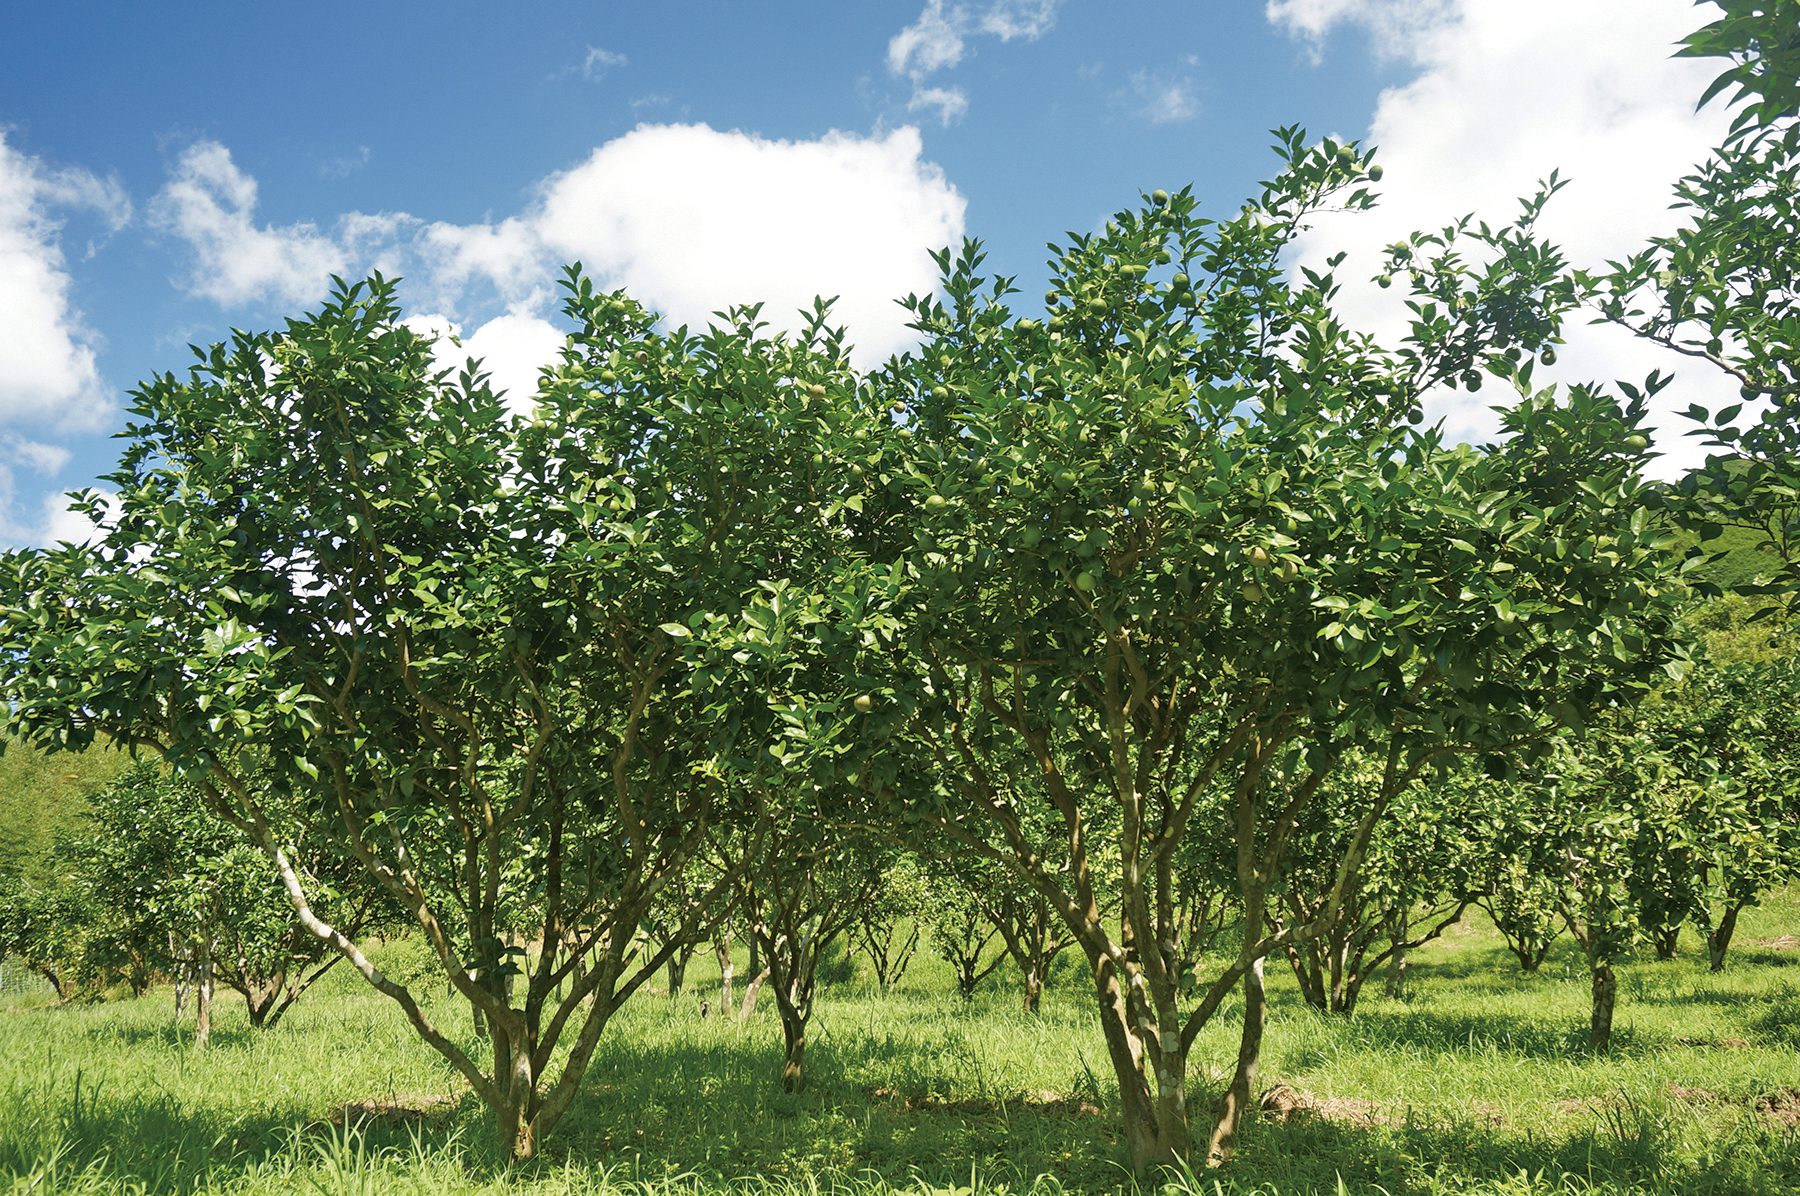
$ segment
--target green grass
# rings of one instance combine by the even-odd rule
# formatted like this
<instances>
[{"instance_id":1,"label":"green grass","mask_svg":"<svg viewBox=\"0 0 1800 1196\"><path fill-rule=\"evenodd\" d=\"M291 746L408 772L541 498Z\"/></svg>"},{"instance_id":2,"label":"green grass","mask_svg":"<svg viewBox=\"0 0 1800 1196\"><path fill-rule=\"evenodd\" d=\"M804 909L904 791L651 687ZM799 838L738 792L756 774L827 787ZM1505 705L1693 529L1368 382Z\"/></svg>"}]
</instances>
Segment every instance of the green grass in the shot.
<instances>
[{"instance_id":1,"label":"green grass","mask_svg":"<svg viewBox=\"0 0 1800 1196\"><path fill-rule=\"evenodd\" d=\"M814 1022L808 1090L792 1097L778 1090L779 1031L768 1003L746 1027L699 1015L699 990L711 979L697 958L683 997L642 994L610 1026L579 1102L533 1165L508 1170L491 1147L487 1115L384 1000L337 974L272 1033L250 1031L238 1003L223 1001L213 1049L199 1054L173 1018L166 990L140 1000L55 1008L16 999L0 1005L0 1193L694 1193L1075 1192L1132 1189L1120 1166L1111 1079L1078 969L1064 966L1039 1018L1018 1013L1010 987L993 981L970 1010L958 1007L945 969L921 957L900 993L883 998L849 984L826 990ZM1800 893L1790 893L1747 919L1728 971L1713 977L1691 943L1675 962L1638 961L1623 971L1615 1052L1602 1060L1584 1054L1587 977L1565 944L1534 978L1522 976L1491 930L1474 921L1414 957L1410 997L1389 999L1371 982L1353 1019L1323 1018L1304 1008L1278 964L1262 1084L1289 1083L1318 1107L1316 1114L1249 1126L1240 1157L1219 1175L1171 1179L1167 1191L1215 1193L1774 1193L1800 1191L1800 1133L1757 1104L1800 1088L1800 952L1753 945L1800 927ZM1229 1016L1203 1036L1193 1068L1196 1102L1208 1103L1235 1051ZM343 1109L365 1102L429 1107L424 1115L344 1122ZM447 1001L437 1013L466 1034L468 1021Z\"/></svg>"}]
</instances>

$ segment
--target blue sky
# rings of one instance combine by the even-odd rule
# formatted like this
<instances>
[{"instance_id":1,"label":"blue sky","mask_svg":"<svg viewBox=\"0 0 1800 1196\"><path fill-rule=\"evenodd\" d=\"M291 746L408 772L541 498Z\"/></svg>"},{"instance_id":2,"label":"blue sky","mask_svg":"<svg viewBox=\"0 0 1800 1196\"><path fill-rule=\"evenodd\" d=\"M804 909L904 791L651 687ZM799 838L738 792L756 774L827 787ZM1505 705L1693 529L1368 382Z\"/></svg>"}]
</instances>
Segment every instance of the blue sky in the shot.
<instances>
[{"instance_id":1,"label":"blue sky","mask_svg":"<svg viewBox=\"0 0 1800 1196\"><path fill-rule=\"evenodd\" d=\"M817 290L840 293L855 338L874 356L906 343L891 299L931 282L925 250L968 233L989 242L992 265L1038 293L1046 240L1097 224L1143 190L1192 184L1210 207L1227 212L1269 169L1267 129L1284 122L1381 144L1389 197L1377 216L1321 226L1302 253L1352 250L1351 275L1367 277L1378 245L1473 209L1507 215L1509 198L1558 165L1577 179L1548 226L1580 259L1620 254L1666 223L1667 186L1717 138L1722 115L1691 111L1709 68L1667 59L1670 42L1707 18L1686 0L1197 0L1187 3L1074 0L911 0L895 4L730 3L11 5L0 45L0 353L0 542L34 542L81 532L53 496L110 466L125 390L153 371L185 367L186 347L302 310L323 294L329 272L398 271L419 326L458 335L519 393L556 344L555 265L575 257L681 319L759 296L790 307ZM1639 346L1579 336L1564 357L1569 377L1638 377L1655 364ZM1457 433L1477 439L1491 427L1483 401L1446 391L1436 409ZM1379 332L1397 319L1372 287L1351 287L1346 312ZM1707 398L1708 378L1684 378L1669 405Z\"/></svg>"}]
</instances>

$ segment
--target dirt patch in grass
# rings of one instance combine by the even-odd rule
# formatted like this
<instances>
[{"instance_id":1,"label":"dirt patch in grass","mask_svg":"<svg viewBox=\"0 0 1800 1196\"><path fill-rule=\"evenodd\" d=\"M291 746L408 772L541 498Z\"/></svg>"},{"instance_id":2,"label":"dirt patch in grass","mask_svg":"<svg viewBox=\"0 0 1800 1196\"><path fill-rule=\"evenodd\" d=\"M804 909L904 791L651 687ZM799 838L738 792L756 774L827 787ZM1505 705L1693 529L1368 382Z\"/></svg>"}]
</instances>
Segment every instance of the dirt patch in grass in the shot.
<instances>
[{"instance_id":1,"label":"dirt patch in grass","mask_svg":"<svg viewBox=\"0 0 1800 1196\"><path fill-rule=\"evenodd\" d=\"M1778 951L1792 951L1800 948L1800 936L1788 934L1766 939L1753 939L1749 941L1749 945L1760 948Z\"/></svg>"},{"instance_id":2,"label":"dirt patch in grass","mask_svg":"<svg viewBox=\"0 0 1800 1196\"><path fill-rule=\"evenodd\" d=\"M1800 1125L1800 1089L1785 1086L1757 1097L1753 1103L1757 1112L1791 1128Z\"/></svg>"},{"instance_id":3,"label":"dirt patch in grass","mask_svg":"<svg viewBox=\"0 0 1800 1196\"><path fill-rule=\"evenodd\" d=\"M397 1093L381 1099L371 1099L345 1104L335 1111L329 1120L333 1127L397 1126L433 1122L448 1118L460 1104L460 1097L448 1094Z\"/></svg>"},{"instance_id":4,"label":"dirt patch in grass","mask_svg":"<svg viewBox=\"0 0 1800 1196\"><path fill-rule=\"evenodd\" d=\"M1694 1105L1707 1105L1719 1103L1725 1099L1722 1094L1715 1091L1702 1088L1671 1084L1667 1088L1668 1095L1676 1099Z\"/></svg>"},{"instance_id":5,"label":"dirt patch in grass","mask_svg":"<svg viewBox=\"0 0 1800 1196\"><path fill-rule=\"evenodd\" d=\"M1054 1117L1097 1117L1103 1115L1094 1103L1079 1097L1063 1095L1050 1090L1027 1091L1007 1100L974 1098L950 1099L928 1094L909 1096L889 1087L883 1086L867 1090L872 1098L897 1104L907 1111L943 1112L980 1117L999 1115L1003 1110L1022 1111Z\"/></svg>"},{"instance_id":6,"label":"dirt patch in grass","mask_svg":"<svg viewBox=\"0 0 1800 1196\"><path fill-rule=\"evenodd\" d=\"M1620 1108L1626 1104L1626 1098L1621 1094L1614 1093L1578 1098L1572 1097L1556 1100L1555 1107L1562 1115L1590 1114L1600 1114L1612 1109Z\"/></svg>"},{"instance_id":7,"label":"dirt patch in grass","mask_svg":"<svg viewBox=\"0 0 1800 1196\"><path fill-rule=\"evenodd\" d=\"M1739 1037L1729 1037L1717 1039L1681 1036L1674 1040L1677 1045L1685 1047L1710 1048L1733 1050L1747 1049L1752 1045L1746 1039Z\"/></svg>"},{"instance_id":8,"label":"dirt patch in grass","mask_svg":"<svg viewBox=\"0 0 1800 1196\"><path fill-rule=\"evenodd\" d=\"M1800 1089L1784 1086L1749 1099L1747 1103L1759 1114L1790 1128L1800 1126ZM1718 1092L1702 1088L1671 1084L1665 1089L1671 1097L1696 1106L1714 1106L1741 1102L1742 1098L1735 1101Z\"/></svg>"},{"instance_id":9,"label":"dirt patch in grass","mask_svg":"<svg viewBox=\"0 0 1800 1196\"><path fill-rule=\"evenodd\" d=\"M1341 1124L1367 1127L1392 1122L1378 1102L1364 1099L1314 1096L1282 1084L1265 1091L1259 1103L1259 1109L1264 1117L1279 1123L1305 1119L1317 1119Z\"/></svg>"}]
</instances>

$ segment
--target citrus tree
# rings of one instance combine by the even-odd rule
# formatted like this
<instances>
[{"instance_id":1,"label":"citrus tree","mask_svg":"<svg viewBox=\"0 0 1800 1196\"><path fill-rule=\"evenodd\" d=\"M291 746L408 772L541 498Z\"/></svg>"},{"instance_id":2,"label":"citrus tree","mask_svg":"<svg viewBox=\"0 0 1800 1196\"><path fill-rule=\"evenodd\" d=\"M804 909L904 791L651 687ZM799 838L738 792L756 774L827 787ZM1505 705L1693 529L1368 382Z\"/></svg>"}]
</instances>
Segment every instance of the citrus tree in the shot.
<instances>
[{"instance_id":1,"label":"citrus tree","mask_svg":"<svg viewBox=\"0 0 1800 1196\"><path fill-rule=\"evenodd\" d=\"M1399 976L1407 953L1438 937L1458 921L1469 903L1476 836L1468 807L1454 787L1426 781L1397 796L1388 817L1371 838L1363 864L1332 910L1333 887L1345 844L1363 822L1378 781L1374 758L1352 761L1297 826L1273 917L1278 924L1316 925L1319 933L1290 942L1284 949L1306 1003L1323 1012L1350 1014L1368 978L1390 962Z\"/></svg>"},{"instance_id":2,"label":"citrus tree","mask_svg":"<svg viewBox=\"0 0 1800 1196\"><path fill-rule=\"evenodd\" d=\"M868 959L878 987L885 993L892 993L898 986L920 943L920 914L929 896L929 885L914 855L887 849L878 844L871 847L878 853L874 866L877 873L870 896L855 913L848 933L855 948Z\"/></svg>"},{"instance_id":3,"label":"citrus tree","mask_svg":"<svg viewBox=\"0 0 1800 1196\"><path fill-rule=\"evenodd\" d=\"M300 924L267 855L210 810L197 792L147 762L138 764L91 798L80 827L61 839L58 852L107 916L91 949L105 950L123 964L128 977L174 970L204 957L209 975L244 998L251 1027L267 1030L343 956ZM367 882L359 865L336 845L323 818L271 801L269 811L281 820L294 864L321 915L353 938L395 913L379 887Z\"/></svg>"},{"instance_id":4,"label":"citrus tree","mask_svg":"<svg viewBox=\"0 0 1800 1196\"><path fill-rule=\"evenodd\" d=\"M1642 393L1623 404L1589 389L1561 396L1529 391L1530 352L1555 332L1530 300L1563 284L1562 263L1519 228L1478 230L1479 248L1422 246L1417 325L1408 343L1385 349L1335 319L1330 273L1289 279L1282 254L1318 209L1370 204L1373 168L1359 151L1286 132L1281 173L1242 212L1217 223L1200 217L1188 193L1152 195L1093 235L1073 236L1052 261L1047 322L1014 314L1007 280L984 277L978 247L944 258L943 298L912 301L925 347L875 380L905 413L900 483L912 501L885 531L899 628L865 656L887 668L874 705L921 766L893 754L867 791L892 796L963 849L1003 862L1049 901L1088 960L1134 1165L1181 1159L1189 1153L1188 1055L1200 1030L1268 953L1318 934L1349 892L1394 801L1444 752L1503 751L1607 701L1659 660L1672 566L1640 478ZM1365 817L1345 840L1319 917L1276 926L1268 908L1299 818L1359 748L1380 758ZM1181 853L1196 837L1227 842L1243 935L1231 957L1197 973L1177 946ZM1417 420L1424 390L1480 370L1527 388L1503 415L1508 439L1487 452L1452 446ZM1211 1151L1224 1155L1241 1116L1256 1053L1249 1040ZM1029 832L1024 808L1041 808L1068 847L1053 868ZM1103 892L1117 897L1119 918L1103 917Z\"/></svg>"},{"instance_id":5,"label":"citrus tree","mask_svg":"<svg viewBox=\"0 0 1800 1196\"><path fill-rule=\"evenodd\" d=\"M564 312L573 330L528 419L512 419L481 373L440 369L431 342L405 326L389 280L340 286L317 313L207 349L185 375L162 374L136 390L112 511L93 493L80 501L105 527L94 545L21 550L0 562L0 612L10 650L0 672L10 729L41 748L79 748L98 736L156 751L271 860L301 921L389 999L495 1112L504 1150L527 1158L568 1109L610 1016L679 947L679 935L640 953L638 929L698 850L718 786L695 768L710 746L683 667L683 643L704 614L740 607L790 537L802 476L838 481L837 465L822 466L813 405L841 366L841 355L760 332L747 312L704 334L655 330L654 315L570 271ZM324 790L335 841L419 928L453 991L489 1031L491 1058L481 1060L320 910L270 801L300 786Z\"/></svg>"}]
</instances>

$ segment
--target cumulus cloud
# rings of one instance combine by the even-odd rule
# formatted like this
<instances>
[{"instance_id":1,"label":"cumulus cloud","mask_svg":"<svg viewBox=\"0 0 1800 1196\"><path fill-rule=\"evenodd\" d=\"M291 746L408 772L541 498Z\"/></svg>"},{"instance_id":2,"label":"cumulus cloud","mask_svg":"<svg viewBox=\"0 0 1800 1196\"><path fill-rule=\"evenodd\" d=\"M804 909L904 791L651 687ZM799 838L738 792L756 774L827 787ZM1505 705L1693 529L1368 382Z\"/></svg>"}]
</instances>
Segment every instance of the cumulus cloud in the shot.
<instances>
[{"instance_id":1,"label":"cumulus cloud","mask_svg":"<svg viewBox=\"0 0 1800 1196\"><path fill-rule=\"evenodd\" d=\"M295 305L315 300L324 292L330 274L346 272L351 258L338 240L308 222L276 227L256 223L257 182L236 165L229 151L218 142L206 141L191 146L181 155L166 186L156 196L149 211L153 224L189 244L195 257L186 284L189 292L227 306L264 298Z\"/></svg>"},{"instance_id":2,"label":"cumulus cloud","mask_svg":"<svg viewBox=\"0 0 1800 1196\"><path fill-rule=\"evenodd\" d=\"M94 334L87 328L73 302L71 281L61 243L61 211L81 207L97 212L108 229L116 230L130 219L130 206L117 184L78 170L55 170L9 146L0 129L0 328L0 422L69 431L92 429L103 423L110 408L97 365Z\"/></svg>"},{"instance_id":3,"label":"cumulus cloud","mask_svg":"<svg viewBox=\"0 0 1800 1196\"><path fill-rule=\"evenodd\" d=\"M988 0L984 3L966 3L959 0L928 0L916 19L889 40L886 63L891 74L911 80L913 91L908 110L935 110L945 125L962 115L967 107L966 97L961 90L931 86L925 81L935 73L958 66L965 56L968 37L986 35L1005 41L1037 39L1052 29L1061 0Z\"/></svg>"},{"instance_id":4,"label":"cumulus cloud","mask_svg":"<svg viewBox=\"0 0 1800 1196\"><path fill-rule=\"evenodd\" d=\"M88 543L98 537L103 529L83 511L72 509L68 495L59 492L45 496L34 521L16 529L18 542L48 545L66 541L78 544ZM100 488L105 507L103 520L110 522L118 510L117 497L114 492Z\"/></svg>"},{"instance_id":5,"label":"cumulus cloud","mask_svg":"<svg viewBox=\"0 0 1800 1196\"><path fill-rule=\"evenodd\" d=\"M455 312L465 302L473 284L484 283L492 287L505 302L516 306L548 291L547 271L536 227L528 217L509 217L493 223L465 225L436 221L422 227L413 246L422 264L421 278L429 291L427 301Z\"/></svg>"},{"instance_id":6,"label":"cumulus cloud","mask_svg":"<svg viewBox=\"0 0 1800 1196\"><path fill-rule=\"evenodd\" d=\"M70 458L69 450L59 445L44 443L9 432L0 435L0 543L19 545L52 543L59 539L84 540L93 528L85 519L67 510L68 500L61 492L43 493L51 478L66 466Z\"/></svg>"},{"instance_id":7,"label":"cumulus cloud","mask_svg":"<svg viewBox=\"0 0 1800 1196\"><path fill-rule=\"evenodd\" d=\"M937 277L929 252L962 237L965 202L939 168L923 159L920 132L911 126L867 137L835 131L815 140L783 141L696 124L644 125L596 149L585 161L540 183L536 199L516 214L481 223L426 222L407 213L343 215L328 230L308 223L273 228L255 222L256 185L217 143L204 143L183 154L155 207L158 221L191 245L195 265L186 282L190 293L230 306L251 302L309 304L323 293L329 273L360 275L374 268L410 278L409 296L442 322L432 326L449 336L469 327L461 352L482 357L511 401L528 404L538 368L555 357L563 338L546 316L558 266L577 259L604 285L623 287L676 322L704 326L715 312L733 304L763 302L770 323L791 330L816 295L837 296L836 319L848 327L861 361L875 361L912 341L896 298L933 289Z\"/></svg>"},{"instance_id":8,"label":"cumulus cloud","mask_svg":"<svg viewBox=\"0 0 1800 1196\"><path fill-rule=\"evenodd\" d=\"M1351 22L1376 32L1409 27L1405 56L1419 65L1414 79L1381 95L1367 134L1386 170L1381 207L1372 213L1325 218L1300 244L1300 259L1315 266L1333 251L1345 250L1343 310L1359 324L1392 338L1406 326L1398 287L1385 293L1364 280L1377 271L1381 248L1418 228L1435 229L1468 212L1499 222L1516 213L1515 199L1555 168L1573 181L1547 208L1539 229L1579 264L1597 265L1632 251L1677 219L1668 209L1672 185L1720 139L1728 116L1716 106L1696 113L1693 105L1717 68L1708 63L1669 57L1675 43L1705 19L1688 0L1519 0L1507 6L1472 0L1412 4L1374 0L1275 0L1269 16L1303 36L1319 38ZM1735 392L1704 369L1612 329L1589 327L1578 312L1553 377L1565 381L1640 380L1655 368L1678 374L1655 419L1667 472L1686 468L1697 455L1674 411L1696 401L1708 404ZM1476 441L1490 436L1497 425L1486 398L1447 391L1433 405L1455 435Z\"/></svg>"},{"instance_id":9,"label":"cumulus cloud","mask_svg":"<svg viewBox=\"0 0 1800 1196\"><path fill-rule=\"evenodd\" d=\"M878 358L912 341L896 297L930 291L937 280L928 250L961 239L965 201L937 167L923 160L920 134L910 126L871 138L835 132L813 141L781 141L697 125L644 126L599 148L586 162L548 181L535 221L540 237L559 259L578 259L678 322L702 324L727 304L766 301L766 314L778 324L794 325L791 313L820 294L838 297L837 318L849 327L865 361Z\"/></svg>"},{"instance_id":10,"label":"cumulus cloud","mask_svg":"<svg viewBox=\"0 0 1800 1196\"><path fill-rule=\"evenodd\" d=\"M488 320L465 337L460 324L447 316L437 313L408 318L403 322L419 333L436 338L432 356L440 367L460 371L471 358L477 361L489 376L492 389L504 395L509 410L518 415L528 415L535 402L539 371L557 359L566 339L564 332L544 318L516 311Z\"/></svg>"}]
</instances>

